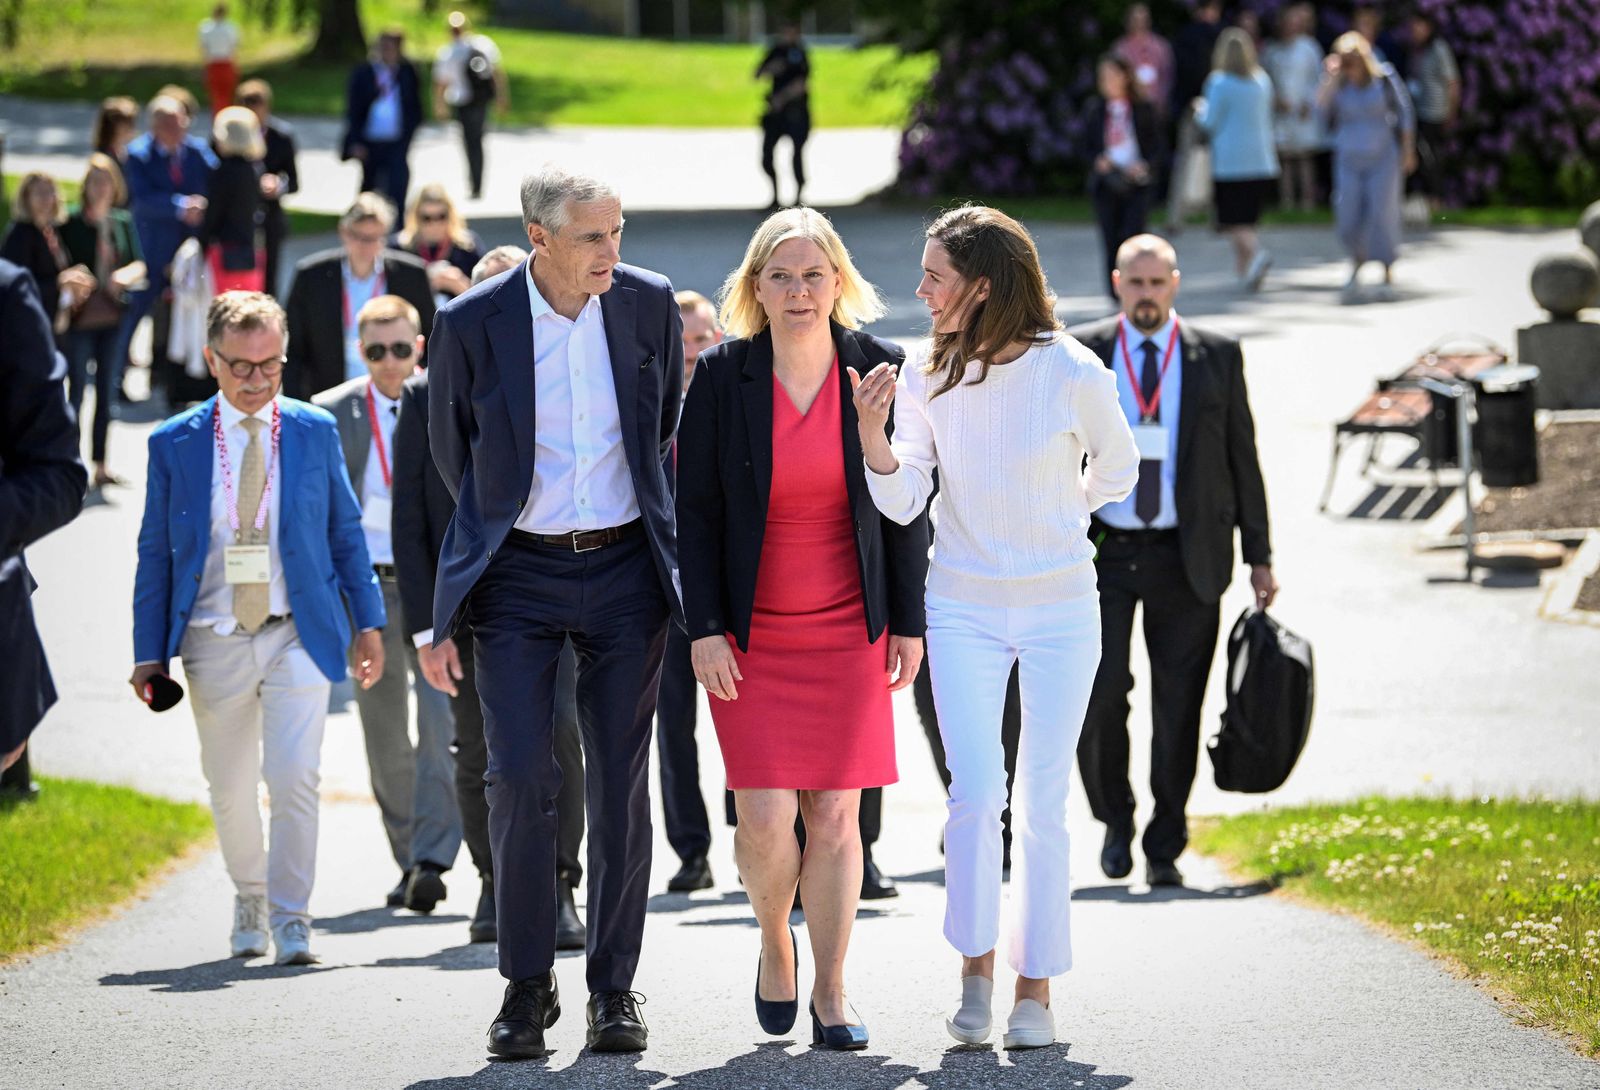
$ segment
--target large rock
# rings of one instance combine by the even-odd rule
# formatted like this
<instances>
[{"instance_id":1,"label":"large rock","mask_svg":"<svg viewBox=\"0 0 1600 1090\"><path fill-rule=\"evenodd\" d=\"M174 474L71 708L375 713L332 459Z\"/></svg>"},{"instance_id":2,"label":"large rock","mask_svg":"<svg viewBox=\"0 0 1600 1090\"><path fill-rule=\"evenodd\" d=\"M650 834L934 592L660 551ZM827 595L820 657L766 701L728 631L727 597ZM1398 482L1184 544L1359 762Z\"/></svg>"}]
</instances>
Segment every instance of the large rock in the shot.
<instances>
[{"instance_id":1,"label":"large rock","mask_svg":"<svg viewBox=\"0 0 1600 1090\"><path fill-rule=\"evenodd\" d=\"M1594 305L1600 297L1600 258L1587 249L1548 255L1537 261L1531 276L1530 287L1535 300L1557 320L1572 319L1584 308Z\"/></svg>"}]
</instances>

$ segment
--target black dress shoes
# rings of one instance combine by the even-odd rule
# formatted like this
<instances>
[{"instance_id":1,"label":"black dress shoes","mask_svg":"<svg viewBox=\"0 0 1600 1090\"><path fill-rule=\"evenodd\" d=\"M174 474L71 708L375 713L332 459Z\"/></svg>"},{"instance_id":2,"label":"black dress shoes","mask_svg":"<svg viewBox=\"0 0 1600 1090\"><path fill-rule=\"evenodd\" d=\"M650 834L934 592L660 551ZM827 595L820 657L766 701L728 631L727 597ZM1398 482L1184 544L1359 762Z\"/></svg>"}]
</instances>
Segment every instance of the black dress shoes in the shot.
<instances>
[{"instance_id":1,"label":"black dress shoes","mask_svg":"<svg viewBox=\"0 0 1600 1090\"><path fill-rule=\"evenodd\" d=\"M507 986L502 1007L489 1032L489 1053L508 1059L540 1058L547 1055L543 1031L558 1020L560 1013L558 989L553 971L543 975L512 982Z\"/></svg>"},{"instance_id":2,"label":"black dress shoes","mask_svg":"<svg viewBox=\"0 0 1600 1090\"><path fill-rule=\"evenodd\" d=\"M898 890L893 880L884 875L868 854L864 859L863 879L860 894L860 900L873 900L898 897Z\"/></svg>"},{"instance_id":3,"label":"black dress shoes","mask_svg":"<svg viewBox=\"0 0 1600 1090\"><path fill-rule=\"evenodd\" d=\"M497 942L497 923L493 879L486 876L482 881L479 901L469 928L470 942L475 943Z\"/></svg>"},{"instance_id":4,"label":"black dress shoes","mask_svg":"<svg viewBox=\"0 0 1600 1090\"><path fill-rule=\"evenodd\" d=\"M1100 859L1102 869L1107 878L1120 879L1127 877L1131 872L1133 864L1131 852L1132 830L1108 825Z\"/></svg>"},{"instance_id":5,"label":"black dress shoes","mask_svg":"<svg viewBox=\"0 0 1600 1090\"><path fill-rule=\"evenodd\" d=\"M396 886L387 893L385 903L388 908L399 908L405 906L406 893L411 873L408 869L407 871L403 871Z\"/></svg>"},{"instance_id":6,"label":"black dress shoes","mask_svg":"<svg viewBox=\"0 0 1600 1090\"><path fill-rule=\"evenodd\" d=\"M680 868L667 884L667 891L677 893L691 892L713 888L714 882L711 869L705 855L701 854L685 859Z\"/></svg>"},{"instance_id":7,"label":"black dress shoes","mask_svg":"<svg viewBox=\"0 0 1600 1090\"><path fill-rule=\"evenodd\" d=\"M445 868L430 862L421 862L412 868L405 888L404 905L407 909L424 914L431 913L439 902L445 898L447 892L442 877Z\"/></svg>"},{"instance_id":8,"label":"black dress shoes","mask_svg":"<svg viewBox=\"0 0 1600 1090\"><path fill-rule=\"evenodd\" d=\"M1147 882L1152 887L1181 887L1185 884L1180 869L1171 861L1160 861L1152 860L1147 862Z\"/></svg>"},{"instance_id":9,"label":"black dress shoes","mask_svg":"<svg viewBox=\"0 0 1600 1090\"><path fill-rule=\"evenodd\" d=\"M557 879L557 897L556 950L584 950L586 945L586 928L578 913L575 902L575 891L572 885L563 880Z\"/></svg>"},{"instance_id":10,"label":"black dress shoes","mask_svg":"<svg viewBox=\"0 0 1600 1090\"><path fill-rule=\"evenodd\" d=\"M638 993L627 991L606 991L592 994L587 1005L588 1028L586 1038L588 1046L595 1052L637 1052L646 1050L648 1032L638 1008L645 998Z\"/></svg>"}]
</instances>

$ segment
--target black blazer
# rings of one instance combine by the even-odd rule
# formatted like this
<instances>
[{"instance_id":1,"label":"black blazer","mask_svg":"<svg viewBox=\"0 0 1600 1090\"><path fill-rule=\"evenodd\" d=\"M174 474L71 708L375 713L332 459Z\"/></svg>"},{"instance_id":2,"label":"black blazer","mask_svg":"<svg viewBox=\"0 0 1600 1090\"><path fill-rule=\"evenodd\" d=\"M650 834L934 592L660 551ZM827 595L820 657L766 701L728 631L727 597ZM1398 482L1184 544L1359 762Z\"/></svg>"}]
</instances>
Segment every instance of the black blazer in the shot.
<instances>
[{"instance_id":1,"label":"black blazer","mask_svg":"<svg viewBox=\"0 0 1600 1090\"><path fill-rule=\"evenodd\" d=\"M1242 350L1237 339L1183 322L1181 326L1182 378L1175 490L1180 546L1187 578L1196 595L1207 604L1218 601L1231 580L1234 562L1233 533L1238 528L1245 563L1271 564L1268 510L1244 375ZM1117 318L1110 318L1068 331L1114 369L1117 338Z\"/></svg>"},{"instance_id":2,"label":"black blazer","mask_svg":"<svg viewBox=\"0 0 1600 1090\"><path fill-rule=\"evenodd\" d=\"M1135 133L1141 156L1148 168L1148 185L1158 183L1167 169L1169 152L1164 127L1153 105L1144 99L1133 102L1133 117ZM1092 193L1101 177L1093 168L1094 161L1105 151L1104 137L1106 106L1103 98L1095 97L1088 104L1084 117L1083 155L1090 167L1089 188Z\"/></svg>"},{"instance_id":3,"label":"black blazer","mask_svg":"<svg viewBox=\"0 0 1600 1090\"><path fill-rule=\"evenodd\" d=\"M455 511L455 503L433 461L428 438L429 374L425 371L406 381L401 397L401 410L393 435L391 531L406 642L417 633L433 628L433 602L438 558L446 529Z\"/></svg>"},{"instance_id":4,"label":"black blazer","mask_svg":"<svg viewBox=\"0 0 1600 1090\"><path fill-rule=\"evenodd\" d=\"M288 396L309 401L316 394L346 381L343 335L343 288L341 276L342 248L314 253L297 263L286 306L288 329L287 363L284 374L284 391ZM387 293L402 297L418 309L423 336L431 336L435 306L423 264L412 255L386 249L382 256Z\"/></svg>"},{"instance_id":5,"label":"black blazer","mask_svg":"<svg viewBox=\"0 0 1600 1090\"><path fill-rule=\"evenodd\" d=\"M42 306L52 326L59 306L59 290L58 277L63 267L57 261L42 231L34 224L21 220L15 220L10 225L0 245L0 257L28 271L33 276L36 297Z\"/></svg>"},{"instance_id":6,"label":"black blazer","mask_svg":"<svg viewBox=\"0 0 1600 1090\"><path fill-rule=\"evenodd\" d=\"M220 245L223 250L224 268L235 271L255 268L256 234L262 203L260 191L261 165L238 156L225 156L211 173L208 185L208 202L199 236L202 246Z\"/></svg>"},{"instance_id":7,"label":"black blazer","mask_svg":"<svg viewBox=\"0 0 1600 1090\"><path fill-rule=\"evenodd\" d=\"M0 753L8 752L23 743L57 697L33 618L30 597L35 585L23 558L24 548L74 519L81 510L87 479L79 448L79 433L64 393L65 363L57 351L31 275L17 265L0 260L0 647L5 649L4 681L0 685Z\"/></svg>"},{"instance_id":8,"label":"black blazer","mask_svg":"<svg viewBox=\"0 0 1600 1090\"><path fill-rule=\"evenodd\" d=\"M280 179L280 197L262 200L264 221L275 230L287 219L281 205L281 197L298 191L297 149L292 127L276 118L268 118L264 132L266 153L261 165L264 173L278 175Z\"/></svg>"},{"instance_id":9,"label":"black blazer","mask_svg":"<svg viewBox=\"0 0 1600 1090\"><path fill-rule=\"evenodd\" d=\"M352 70L347 88L346 127L341 145L341 159L353 159L353 147L365 144L364 132L372 106L377 98L377 77L371 61L363 63ZM416 67L408 60L401 58L397 71L402 117L399 143L407 148L423 119L419 79Z\"/></svg>"},{"instance_id":10,"label":"black blazer","mask_svg":"<svg viewBox=\"0 0 1600 1090\"><path fill-rule=\"evenodd\" d=\"M691 640L728 633L747 651L772 475L773 348L770 330L749 339L726 341L700 355L679 425L677 510L680 562L688 636ZM875 641L887 627L892 635L921 637L925 631L924 593L929 560L930 537L926 511L906 527L880 515L869 494L847 366L863 375L882 362L904 363L904 351L893 343L832 324L833 337L838 350L845 479L855 525L867 638Z\"/></svg>"}]
</instances>

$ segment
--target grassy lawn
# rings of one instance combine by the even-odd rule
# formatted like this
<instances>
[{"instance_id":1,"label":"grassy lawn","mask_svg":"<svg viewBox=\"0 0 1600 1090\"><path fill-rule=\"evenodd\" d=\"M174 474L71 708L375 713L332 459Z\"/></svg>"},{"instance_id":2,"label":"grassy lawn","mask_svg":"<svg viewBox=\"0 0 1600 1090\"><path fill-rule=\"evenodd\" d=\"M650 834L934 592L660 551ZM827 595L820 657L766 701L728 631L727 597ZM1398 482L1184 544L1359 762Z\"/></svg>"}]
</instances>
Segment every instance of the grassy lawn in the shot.
<instances>
[{"instance_id":1,"label":"grassy lawn","mask_svg":"<svg viewBox=\"0 0 1600 1090\"><path fill-rule=\"evenodd\" d=\"M696 126L751 126L759 116L762 86L750 78L762 53L761 46L712 42L669 42L560 34L493 26L480 17L479 24L499 45L511 83L513 109L507 123ZM20 47L11 55L0 55L0 92L54 99L97 99L115 93L132 94L141 101L169 81L203 91L195 30L212 6L211 0L70 0L64 5L33 0L23 7ZM933 65L930 57L898 61L892 48L813 47L813 122L822 127L898 125ZM347 66L304 62L297 57L310 38L281 26L269 31L254 21L244 23L243 74L267 77L276 89L276 108L283 114L335 115L342 112ZM409 56L427 63L447 37L442 15L424 17L416 0L365 0L361 6L368 35L389 24L406 28Z\"/></svg>"},{"instance_id":2,"label":"grassy lawn","mask_svg":"<svg viewBox=\"0 0 1600 1090\"><path fill-rule=\"evenodd\" d=\"M1313 901L1347 909L1412 937L1512 997L1524 1021L1569 1035L1591 1056L1600 1056L1600 803L1422 799L1370 799L1351 804L1266 811L1207 823L1194 842L1196 849L1223 857L1247 876L1273 879Z\"/></svg>"},{"instance_id":3,"label":"grassy lawn","mask_svg":"<svg viewBox=\"0 0 1600 1090\"><path fill-rule=\"evenodd\" d=\"M32 803L0 803L0 874L6 875L4 895L0 895L0 962L59 937L63 932L127 898L165 864L211 834L211 818L205 807L153 798L125 788L40 777L41 795Z\"/></svg>"}]
</instances>

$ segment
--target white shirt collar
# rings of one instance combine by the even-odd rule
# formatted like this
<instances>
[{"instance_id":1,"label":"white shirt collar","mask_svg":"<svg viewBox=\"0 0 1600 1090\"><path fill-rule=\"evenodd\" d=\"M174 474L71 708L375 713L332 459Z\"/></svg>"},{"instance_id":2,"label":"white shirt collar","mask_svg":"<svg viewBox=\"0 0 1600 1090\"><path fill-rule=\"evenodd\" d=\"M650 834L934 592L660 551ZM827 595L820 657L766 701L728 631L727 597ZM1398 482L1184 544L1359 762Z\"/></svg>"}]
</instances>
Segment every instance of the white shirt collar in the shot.
<instances>
[{"instance_id":1,"label":"white shirt collar","mask_svg":"<svg viewBox=\"0 0 1600 1090\"><path fill-rule=\"evenodd\" d=\"M395 409L399 407L400 399L390 399L383 393L369 377L368 386L373 395L375 404L381 409Z\"/></svg>"},{"instance_id":2,"label":"white shirt collar","mask_svg":"<svg viewBox=\"0 0 1600 1090\"><path fill-rule=\"evenodd\" d=\"M226 397L219 393L216 397L221 416L221 421L225 430L239 425L246 415L250 415L266 424L270 425L272 417L273 407L279 402L276 396L254 414L245 414L231 403Z\"/></svg>"},{"instance_id":3,"label":"white shirt collar","mask_svg":"<svg viewBox=\"0 0 1600 1090\"><path fill-rule=\"evenodd\" d=\"M542 318L551 318L567 321L564 317L555 312L538 288L532 274L534 260L530 259L525 262L525 277L529 293L532 318L536 322ZM590 294L576 321L581 321L599 309L599 296Z\"/></svg>"}]
</instances>

